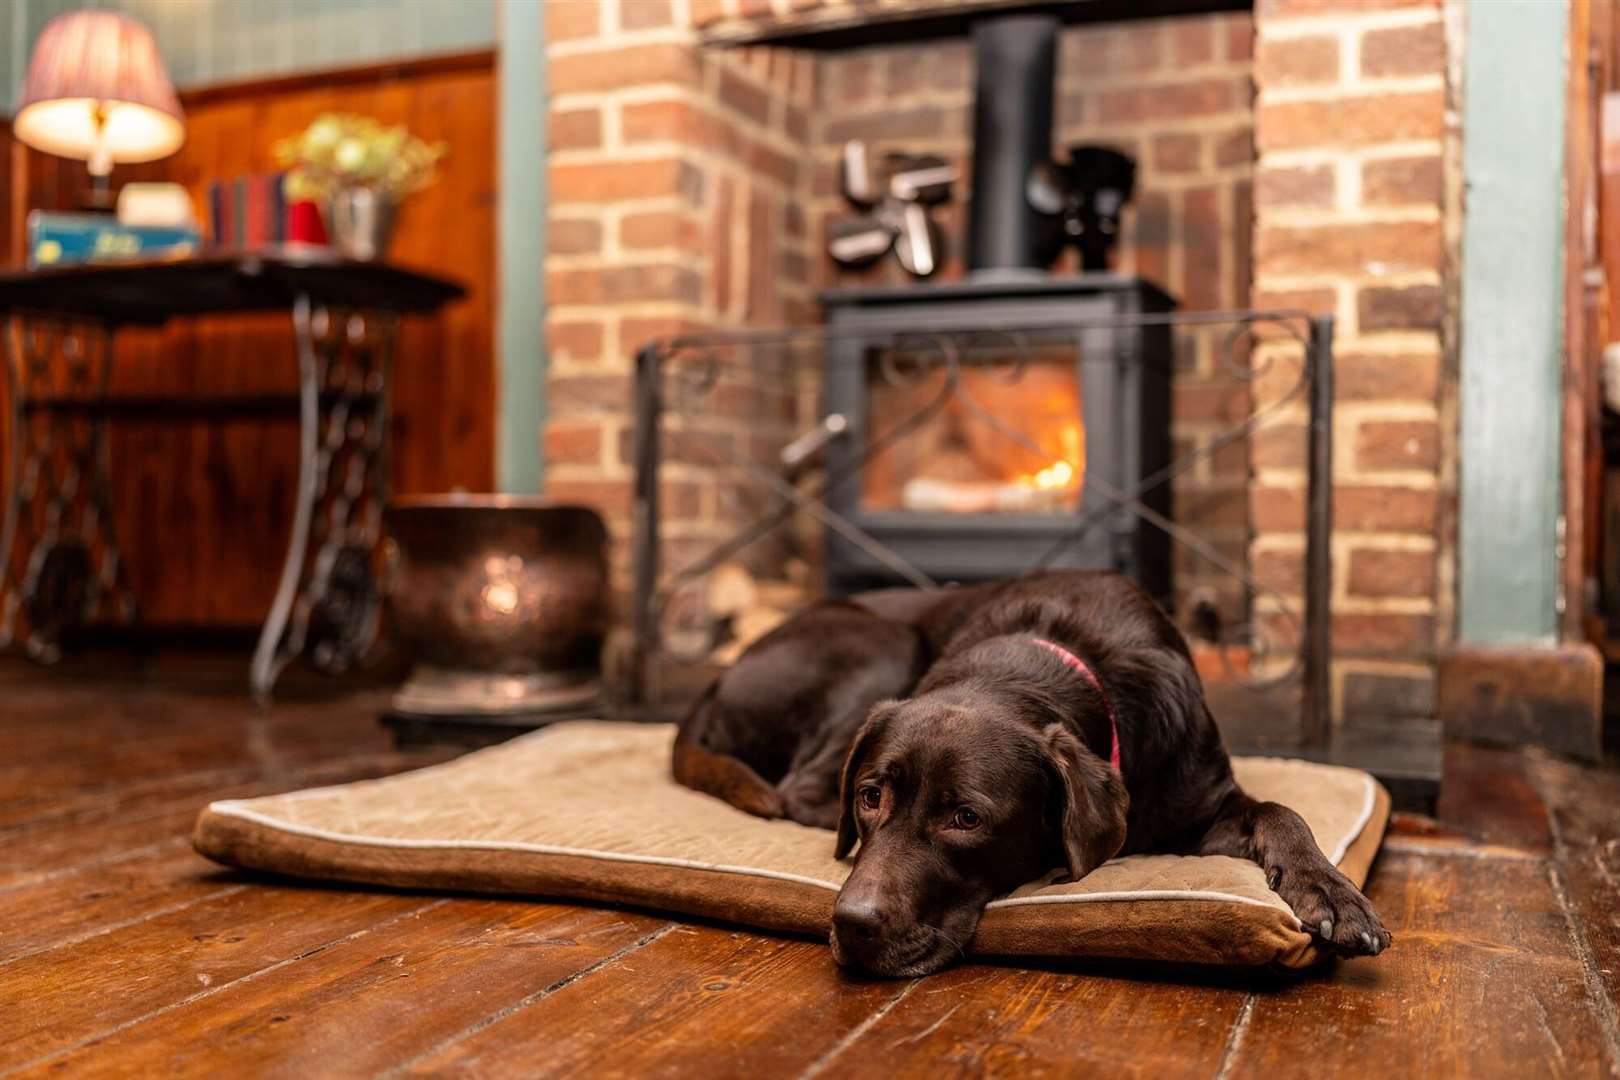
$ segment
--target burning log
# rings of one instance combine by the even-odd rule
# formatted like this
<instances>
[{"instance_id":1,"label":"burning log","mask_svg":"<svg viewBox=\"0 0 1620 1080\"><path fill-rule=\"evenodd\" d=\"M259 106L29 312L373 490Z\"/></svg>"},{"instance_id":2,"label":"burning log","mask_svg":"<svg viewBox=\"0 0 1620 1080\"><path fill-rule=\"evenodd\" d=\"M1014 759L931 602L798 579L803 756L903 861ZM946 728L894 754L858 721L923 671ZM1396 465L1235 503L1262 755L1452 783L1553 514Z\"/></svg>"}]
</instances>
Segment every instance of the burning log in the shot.
<instances>
[{"instance_id":1,"label":"burning log","mask_svg":"<svg viewBox=\"0 0 1620 1080\"><path fill-rule=\"evenodd\" d=\"M804 581L808 574L798 575L799 580L759 580L745 568L735 563L727 563L715 569L708 578L705 600L709 615L726 629L726 638L711 652L711 660L721 664L732 664L744 649L779 625L816 597ZM797 568L789 567L790 575Z\"/></svg>"}]
</instances>

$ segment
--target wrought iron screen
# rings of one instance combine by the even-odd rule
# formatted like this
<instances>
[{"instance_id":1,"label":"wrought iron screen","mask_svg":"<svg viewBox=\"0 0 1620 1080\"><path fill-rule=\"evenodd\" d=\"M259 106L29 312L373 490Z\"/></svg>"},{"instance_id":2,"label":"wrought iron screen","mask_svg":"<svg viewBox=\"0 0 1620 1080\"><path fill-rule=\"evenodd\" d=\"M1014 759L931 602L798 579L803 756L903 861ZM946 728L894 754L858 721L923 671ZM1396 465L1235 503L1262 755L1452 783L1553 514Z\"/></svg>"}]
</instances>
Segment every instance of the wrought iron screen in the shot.
<instances>
[{"instance_id":1,"label":"wrought iron screen","mask_svg":"<svg viewBox=\"0 0 1620 1080\"><path fill-rule=\"evenodd\" d=\"M1119 315L1013 329L884 332L793 330L687 336L651 342L637 354L634 439L633 647L626 676L634 704L680 698L798 603L847 587L828 566L852 557L883 583L920 586L1066 566L1113 568L1137 574L1196 643L1202 666L1221 685L1216 712L1286 698L1296 746L1325 746L1330 727L1329 634L1332 429L1332 320L1290 311ZM1171 413L1118 417L1093 391L1118 375L1124 352L1101 344L1121 334L1167 334L1173 350L1164 366L1126 375L1167 382ZM1303 521L1257 523L1250 493L1280 475L1303 506ZM1168 454L1130 457L1144 443L1132 424L1169 424ZM1162 581L1135 556L1158 543L1172 553ZM853 411L829 386L864 387ZM747 600L716 586L717 575L742 584ZM1298 443L1279 457L1273 446Z\"/></svg>"}]
</instances>

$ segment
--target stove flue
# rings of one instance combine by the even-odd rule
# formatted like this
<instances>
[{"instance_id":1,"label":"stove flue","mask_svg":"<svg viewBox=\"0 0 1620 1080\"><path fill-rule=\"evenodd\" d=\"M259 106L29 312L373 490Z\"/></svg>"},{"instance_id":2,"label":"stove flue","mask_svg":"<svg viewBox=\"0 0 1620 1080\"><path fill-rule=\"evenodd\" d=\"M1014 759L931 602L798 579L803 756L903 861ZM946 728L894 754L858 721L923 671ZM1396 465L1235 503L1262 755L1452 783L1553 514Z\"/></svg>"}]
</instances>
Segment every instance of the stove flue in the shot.
<instances>
[{"instance_id":1,"label":"stove flue","mask_svg":"<svg viewBox=\"0 0 1620 1080\"><path fill-rule=\"evenodd\" d=\"M976 275L1026 275L1043 273L1056 255L1062 237L1056 219L1032 206L1025 193L1029 177L1052 158L1053 106L1058 19L1050 14L1017 14L988 18L973 25L973 38L977 65L968 270Z\"/></svg>"}]
</instances>

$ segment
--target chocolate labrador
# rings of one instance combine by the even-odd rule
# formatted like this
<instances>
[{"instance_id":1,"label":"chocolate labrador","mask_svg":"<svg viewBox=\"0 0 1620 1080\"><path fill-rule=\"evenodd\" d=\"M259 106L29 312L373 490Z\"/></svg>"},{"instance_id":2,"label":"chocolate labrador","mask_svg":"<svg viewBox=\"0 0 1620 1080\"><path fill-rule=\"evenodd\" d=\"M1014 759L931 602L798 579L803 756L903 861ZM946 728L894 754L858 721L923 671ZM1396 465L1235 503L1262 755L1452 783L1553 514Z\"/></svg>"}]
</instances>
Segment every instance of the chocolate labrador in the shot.
<instances>
[{"instance_id":1,"label":"chocolate labrador","mask_svg":"<svg viewBox=\"0 0 1620 1080\"><path fill-rule=\"evenodd\" d=\"M1254 861L1311 933L1343 955L1377 955L1391 940L1366 898L1321 853L1303 819L1282 804L1256 801L1238 788L1186 644L1162 610L1133 583L1115 574L1074 570L956 589L888 590L812 606L754 644L700 697L679 727L673 763L676 780L758 815L836 829L839 859L860 845L854 866L836 901L831 941L839 963L906 977L936 970L964 951L989 900L1060 868L1063 880L1079 879L1118 853L1225 854Z\"/></svg>"}]
</instances>

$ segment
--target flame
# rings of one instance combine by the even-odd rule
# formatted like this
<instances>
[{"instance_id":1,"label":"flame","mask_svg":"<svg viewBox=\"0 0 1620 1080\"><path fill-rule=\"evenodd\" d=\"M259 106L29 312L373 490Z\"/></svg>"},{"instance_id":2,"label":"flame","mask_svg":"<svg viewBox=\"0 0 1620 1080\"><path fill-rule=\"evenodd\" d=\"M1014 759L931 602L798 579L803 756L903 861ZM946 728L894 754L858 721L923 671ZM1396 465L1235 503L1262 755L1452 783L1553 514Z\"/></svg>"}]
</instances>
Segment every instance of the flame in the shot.
<instances>
[{"instance_id":1,"label":"flame","mask_svg":"<svg viewBox=\"0 0 1620 1080\"><path fill-rule=\"evenodd\" d=\"M1027 473L1013 478L1013 483L1028 490L1039 491L1059 491L1067 489L1079 490L1084 468L1084 454L1082 434L1080 425L1071 423L1063 427L1059 432L1060 456L1049 465L1033 473Z\"/></svg>"}]
</instances>

